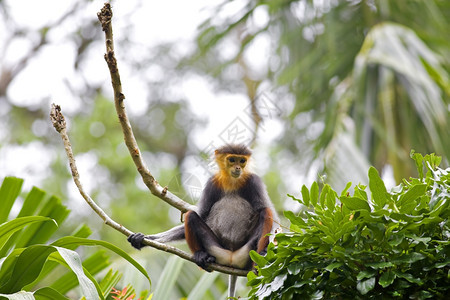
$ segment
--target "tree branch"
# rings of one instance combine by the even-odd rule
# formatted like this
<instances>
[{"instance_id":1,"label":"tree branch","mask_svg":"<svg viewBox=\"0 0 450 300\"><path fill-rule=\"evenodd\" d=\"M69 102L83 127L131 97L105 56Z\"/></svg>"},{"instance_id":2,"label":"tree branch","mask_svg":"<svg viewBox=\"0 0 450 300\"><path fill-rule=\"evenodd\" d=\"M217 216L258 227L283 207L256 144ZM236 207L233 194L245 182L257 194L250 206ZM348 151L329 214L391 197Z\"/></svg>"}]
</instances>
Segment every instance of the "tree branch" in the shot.
<instances>
[{"instance_id":1,"label":"tree branch","mask_svg":"<svg viewBox=\"0 0 450 300\"><path fill-rule=\"evenodd\" d=\"M66 122L59 105L52 104L50 115L51 122L56 130L60 135L63 141L66 154L68 158L73 179L81 195L92 209L103 219L104 223L127 236L131 235L133 232L115 221L106 214L95 202L84 189L81 183L72 148L67 132ZM160 250L174 254L188 261L195 262L191 255L175 247L165 244L157 242L152 240L144 239L144 244ZM223 273L241 276L246 276L248 271L237 269L230 267L217 264L209 264L210 270L215 270Z\"/></svg>"},{"instance_id":2,"label":"tree branch","mask_svg":"<svg viewBox=\"0 0 450 300\"><path fill-rule=\"evenodd\" d=\"M184 201L168 191L166 187L161 187L152 175L145 164L142 157L125 110L124 101L125 97L123 93L116 59L114 53L114 47L111 23L112 13L110 3L105 3L103 9L97 14L106 37L106 50L105 59L109 68L114 92L114 97L116 110L123 132L125 142L132 158L144 182L153 194L183 212L190 210L194 210L196 207ZM92 199L84 190L80 180L79 175L67 131L65 119L61 112L61 108L57 105L53 104L51 109L50 118L53 125L62 138L74 181L81 195L92 209L104 220L105 224L113 228L129 237L133 232L111 219ZM191 262L195 262L191 255L175 247L144 238L143 244L167 252L174 254ZM215 270L223 273L246 277L247 271L217 264L209 264L209 271Z\"/></svg>"},{"instance_id":3,"label":"tree branch","mask_svg":"<svg viewBox=\"0 0 450 300\"><path fill-rule=\"evenodd\" d=\"M189 210L195 210L196 207L184 201L172 193L165 187L160 186L152 175L143 160L141 153L134 136L130 122L126 113L124 102L125 97L122 92L122 88L119 71L117 65L117 61L115 57L112 27L111 23L112 15L111 7L109 3L105 3L104 6L98 14L98 18L101 23L103 31L105 32L106 52L104 57L107 63L110 73L114 95L115 108L123 131L125 143L135 164L137 169L141 176L146 186L148 187L152 194L167 202L167 203L183 212L187 212Z\"/></svg>"}]
</instances>

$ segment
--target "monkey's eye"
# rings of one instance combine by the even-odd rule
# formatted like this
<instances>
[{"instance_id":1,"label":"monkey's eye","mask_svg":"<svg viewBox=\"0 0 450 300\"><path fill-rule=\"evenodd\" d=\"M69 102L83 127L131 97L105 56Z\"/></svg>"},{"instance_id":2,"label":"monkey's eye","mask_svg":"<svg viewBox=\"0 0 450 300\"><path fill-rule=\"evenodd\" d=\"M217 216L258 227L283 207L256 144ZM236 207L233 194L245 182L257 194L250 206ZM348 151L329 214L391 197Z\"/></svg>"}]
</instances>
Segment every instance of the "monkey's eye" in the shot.
<instances>
[{"instance_id":1,"label":"monkey's eye","mask_svg":"<svg viewBox=\"0 0 450 300\"><path fill-rule=\"evenodd\" d=\"M242 158L240 161L241 165L242 164L246 162L246 159Z\"/></svg>"},{"instance_id":2,"label":"monkey's eye","mask_svg":"<svg viewBox=\"0 0 450 300\"><path fill-rule=\"evenodd\" d=\"M234 157L230 157L228 160L230 161L228 162L234 163L235 162L235 158Z\"/></svg>"}]
</instances>

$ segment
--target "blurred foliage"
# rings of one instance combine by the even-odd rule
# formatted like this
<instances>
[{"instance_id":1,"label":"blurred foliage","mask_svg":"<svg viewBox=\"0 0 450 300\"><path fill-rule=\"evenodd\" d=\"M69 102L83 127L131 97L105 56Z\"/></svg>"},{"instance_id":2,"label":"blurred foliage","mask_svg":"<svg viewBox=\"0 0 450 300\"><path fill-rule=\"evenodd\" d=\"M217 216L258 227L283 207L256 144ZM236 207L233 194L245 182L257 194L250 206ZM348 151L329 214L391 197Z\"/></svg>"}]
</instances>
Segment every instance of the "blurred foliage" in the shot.
<instances>
[{"instance_id":1,"label":"blurred foliage","mask_svg":"<svg viewBox=\"0 0 450 300\"><path fill-rule=\"evenodd\" d=\"M447 165L450 155L449 94L450 44L447 37L450 24L450 2L445 0L415 1L360 0L352 1L276 0L270 1L252 0L226 1L209 11L210 17L200 25L195 41L179 41L152 46L133 32L138 28L132 13L141 10L142 1L131 2L116 43L121 73L129 76L127 91L134 91L145 104L135 111L135 99L126 92L126 103L137 139L148 165L158 181L180 195L188 195L181 184L184 175L193 171L188 159L199 158L205 137L198 138L198 129L207 125L183 94L182 84L188 79L201 77L218 92L224 91L247 96L249 102L241 105L246 108L251 103L254 126L257 130L256 151L267 127L274 119L282 128L277 139L261 147L267 155L260 164L269 194L278 208L282 207L287 192L292 193L298 182L310 182L320 174L326 174L326 182L336 189L342 189L347 181L368 183L364 172L372 164L384 174L391 168L396 182L413 175L414 166L408 158L410 148L422 152L435 152L443 157L443 166ZM0 55L0 154L8 158L7 152L32 151L41 153L41 159L36 165L16 168L42 182L41 186L50 193L70 199L69 207L74 210L67 222L95 222L88 208L76 201L79 197L73 186L61 142L48 121L49 102L66 101L68 109L62 108L69 121L69 132L84 183L97 202L115 219L133 230L151 233L165 230L178 221L178 213L151 195L143 186L123 144L122 134L110 99L111 87L108 77L95 78L91 75L93 62L103 62L103 36L92 9L93 1L73 1L58 18L49 20L38 28L29 27L14 19L9 1L0 1L0 20L3 31L1 53L7 53L10 46L25 43L17 60L7 61L8 55ZM22 103L11 95L11 86L18 82L24 83L22 76L52 47L61 44L73 50L69 70L61 71L61 85L65 88L64 99L51 99L41 93ZM126 241L110 230L94 225L100 237L127 248ZM269 101L279 112L272 116L265 106ZM41 82L51 75L48 71L44 77L32 79ZM15 169L14 162L1 162ZM187 287L179 286L182 295Z\"/></svg>"},{"instance_id":2,"label":"blurred foliage","mask_svg":"<svg viewBox=\"0 0 450 300\"><path fill-rule=\"evenodd\" d=\"M419 178L404 179L402 184L388 191L377 170L372 167L368 170L369 186L356 185L352 196L349 191L351 183L339 194L326 184L319 193L317 181L309 188L302 186L302 199L292 198L304 206L305 210L298 214L286 210L285 215L291 222L291 232L278 234L276 238L277 246L270 245L267 255L263 257L253 251L251 255L258 266L258 274L248 273L249 284L252 288L249 299L331 299L379 299L383 298L438 299L445 299L450 290L450 228L449 224L450 208L450 168L444 170L438 167L441 159L433 154L424 157L420 154L412 153L419 172Z\"/></svg>"},{"instance_id":3,"label":"blurred foliage","mask_svg":"<svg viewBox=\"0 0 450 300\"><path fill-rule=\"evenodd\" d=\"M81 246L100 246L118 254L141 272L147 280L147 287L151 283L147 272L133 259L125 252L113 244L104 241L88 239L92 232L85 224L81 224L69 234L61 233L60 229L70 211L61 202L56 196L47 197L45 192L35 187L22 199L20 196L23 180L15 177L5 177L0 188L0 298L15 299L69 299L65 295L79 295L91 300L105 299L110 293L113 288L119 284L122 274L111 269L106 274L106 270L112 262L104 249L95 251L88 255L82 260L79 254L73 250ZM12 212L13 205L20 209L16 217ZM73 290L79 286L80 291ZM100 280L94 279L95 274ZM50 238L55 241L49 243ZM103 276L98 275L103 271Z\"/></svg>"},{"instance_id":4,"label":"blurred foliage","mask_svg":"<svg viewBox=\"0 0 450 300\"><path fill-rule=\"evenodd\" d=\"M444 157L447 164L450 156L450 133L449 114L450 92L449 69L450 45L448 41L450 6L449 1L363 1L264 1L251 0L241 2L227 1L202 25L198 40L199 52L194 58L200 70L209 70L213 74L223 77L230 73L228 69L241 66L246 57L258 52L255 41L259 38L269 39L271 49L265 72L252 76L267 79L279 86L275 91L274 102L291 102L289 92L295 96L294 109L285 112L285 131L279 141L297 157L302 156L295 169L308 169L317 157L322 163L322 170L330 176L330 184L342 188L347 179L364 180L363 172L371 164L382 170L388 164L392 167L396 181L412 175L414 168L408 158L409 150L413 148L425 152L436 152ZM238 50L226 58L220 55L221 48L234 41L240 44ZM222 11L235 9L236 13L231 17L223 17ZM341 177L345 171L350 171L350 178ZM259 88L257 95L264 91Z\"/></svg>"}]
</instances>

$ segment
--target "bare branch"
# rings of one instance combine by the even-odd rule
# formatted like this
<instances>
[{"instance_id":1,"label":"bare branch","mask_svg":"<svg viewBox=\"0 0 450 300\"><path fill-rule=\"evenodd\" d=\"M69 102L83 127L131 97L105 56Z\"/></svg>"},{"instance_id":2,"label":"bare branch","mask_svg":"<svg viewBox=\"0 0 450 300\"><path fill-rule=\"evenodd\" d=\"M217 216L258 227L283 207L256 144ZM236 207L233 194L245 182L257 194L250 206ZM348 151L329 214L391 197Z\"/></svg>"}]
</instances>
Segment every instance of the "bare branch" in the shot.
<instances>
[{"instance_id":1,"label":"bare branch","mask_svg":"<svg viewBox=\"0 0 450 300\"><path fill-rule=\"evenodd\" d=\"M114 50L113 36L111 23L112 13L111 7L109 3L105 3L104 6L98 14L98 18L101 23L102 28L105 33L106 53L104 57L107 63L110 73L114 94L114 98L116 110L123 131L125 143L136 166L144 182L151 192L154 195L165 201L169 204L183 212L187 212L189 210L194 210L195 206L184 201L160 185L158 183L152 175L144 162L132 130L125 108L124 101L125 97L122 92L122 88L119 71L117 65L117 61L115 57Z\"/></svg>"},{"instance_id":2,"label":"bare branch","mask_svg":"<svg viewBox=\"0 0 450 300\"><path fill-rule=\"evenodd\" d=\"M84 189L81 183L79 176L70 141L67 132L66 122L59 105L52 104L50 115L51 122L56 130L60 135L63 141L65 150L68 158L73 179L81 195L92 209L103 219L105 224L111 227L127 236L131 235L133 232L115 221L106 214L95 202ZM174 254L186 260L193 262L194 261L191 255L175 247L165 244L157 242L152 240L144 239L144 244L160 250ZM233 268L217 264L210 264L210 270L215 270L223 273L241 276L246 276L248 271Z\"/></svg>"},{"instance_id":3,"label":"bare branch","mask_svg":"<svg viewBox=\"0 0 450 300\"><path fill-rule=\"evenodd\" d=\"M180 199L168 191L166 187L161 187L150 173L143 160L126 113L123 101L126 98L122 92L120 77L114 52L114 48L111 23L112 13L110 3L106 3L98 15L99 19L106 37L106 50L105 59L109 67L114 93L115 107L122 127L125 141L134 162L145 183L153 194L175 207L183 212L195 209L195 206L191 205ZM66 153L68 157L73 179L80 193L85 200L98 215L104 220L105 224L117 230L127 236L131 236L132 232L109 217L92 199L84 190L79 179L79 176L69 138L67 134L66 123L59 106L53 104L50 115L51 120L54 127L59 132L64 143ZM144 244L160 250L168 252L190 261L195 262L191 255L175 247L157 242L152 240L144 239ZM246 277L247 271L217 264L209 264L209 271L215 270L223 273Z\"/></svg>"}]
</instances>

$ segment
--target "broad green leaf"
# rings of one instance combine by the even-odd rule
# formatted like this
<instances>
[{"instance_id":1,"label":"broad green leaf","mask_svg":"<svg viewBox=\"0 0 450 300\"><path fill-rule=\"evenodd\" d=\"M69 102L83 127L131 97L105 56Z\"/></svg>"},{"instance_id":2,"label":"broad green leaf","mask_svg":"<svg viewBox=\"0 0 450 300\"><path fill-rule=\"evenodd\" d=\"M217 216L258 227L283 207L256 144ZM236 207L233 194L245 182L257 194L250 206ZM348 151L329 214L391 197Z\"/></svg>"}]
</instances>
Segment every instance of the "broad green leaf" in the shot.
<instances>
[{"instance_id":1,"label":"broad green leaf","mask_svg":"<svg viewBox=\"0 0 450 300\"><path fill-rule=\"evenodd\" d=\"M58 228L51 224L49 224L46 226L41 224L32 224L23 230L17 240L16 248L20 248L35 244L44 244ZM48 200L39 212L38 215L47 217L51 218L55 220L57 224L61 224L69 212L66 207L62 204L60 199L56 197L51 197Z\"/></svg>"},{"instance_id":2,"label":"broad green leaf","mask_svg":"<svg viewBox=\"0 0 450 300\"><path fill-rule=\"evenodd\" d=\"M385 272L380 276L379 283L383 288L385 288L390 285L394 282L396 276L395 275L391 270L389 270Z\"/></svg>"},{"instance_id":3,"label":"broad green leaf","mask_svg":"<svg viewBox=\"0 0 450 300\"><path fill-rule=\"evenodd\" d=\"M311 186L310 191L310 200L311 204L315 207L317 205L319 196L319 189L318 185L316 181L314 181Z\"/></svg>"},{"instance_id":4,"label":"broad green leaf","mask_svg":"<svg viewBox=\"0 0 450 300\"><path fill-rule=\"evenodd\" d=\"M22 188L23 180L15 177L5 177L2 184L0 188L0 223L4 223L7 219L11 209Z\"/></svg>"},{"instance_id":5,"label":"broad green leaf","mask_svg":"<svg viewBox=\"0 0 450 300\"><path fill-rule=\"evenodd\" d=\"M308 188L304 185L303 184L301 191L303 203L305 206L309 207L310 201L310 196Z\"/></svg>"},{"instance_id":6,"label":"broad green leaf","mask_svg":"<svg viewBox=\"0 0 450 300\"><path fill-rule=\"evenodd\" d=\"M255 251L251 250L249 254L252 260L260 267L262 267L266 265L267 264L267 260L262 256Z\"/></svg>"},{"instance_id":7,"label":"broad green leaf","mask_svg":"<svg viewBox=\"0 0 450 300\"><path fill-rule=\"evenodd\" d=\"M357 290L363 295L364 295L371 291L375 286L375 277L373 277L362 281L359 281L357 284Z\"/></svg>"},{"instance_id":8,"label":"broad green leaf","mask_svg":"<svg viewBox=\"0 0 450 300\"><path fill-rule=\"evenodd\" d=\"M340 201L344 204L342 205L346 206L349 210L353 211L364 210L371 212L369 211L371 210L369 204L365 200L355 197L347 197L343 196L345 197L340 197Z\"/></svg>"},{"instance_id":9,"label":"broad green leaf","mask_svg":"<svg viewBox=\"0 0 450 300\"><path fill-rule=\"evenodd\" d=\"M407 192L401 195L398 201L398 205L400 208L405 205L410 203L410 202L415 200L421 196L424 195L427 189L427 185L425 184L419 184L412 186ZM409 212L404 212L407 213Z\"/></svg>"},{"instance_id":10,"label":"broad green leaf","mask_svg":"<svg viewBox=\"0 0 450 300\"><path fill-rule=\"evenodd\" d=\"M110 265L109 258L106 254L106 250L101 250L96 252L82 262L83 268L87 270L90 274L94 275L101 271ZM73 272L68 272L63 275L53 282L53 283L49 286L61 292L62 293L66 293L78 285L78 280L76 276ZM105 293L102 294L106 295Z\"/></svg>"},{"instance_id":11,"label":"broad green leaf","mask_svg":"<svg viewBox=\"0 0 450 300\"><path fill-rule=\"evenodd\" d=\"M52 221L55 226L57 226L56 222L53 220L49 218L40 216L29 216L27 217L23 217L17 218L5 223L0 225L0 249L1 249L9 238L16 232L20 230L27 225L39 222Z\"/></svg>"},{"instance_id":12,"label":"broad green leaf","mask_svg":"<svg viewBox=\"0 0 450 300\"><path fill-rule=\"evenodd\" d=\"M34 214L37 208L44 198L45 192L35 187L33 187L31 191L27 194L21 209L17 217L18 218L29 216ZM14 245L16 243L17 239L20 235L21 231L17 231L9 238L2 248L0 246L0 257L6 256Z\"/></svg>"},{"instance_id":13,"label":"broad green leaf","mask_svg":"<svg viewBox=\"0 0 450 300\"><path fill-rule=\"evenodd\" d=\"M342 266L344 264L340 262L335 262L333 263L332 263L325 267L325 270L332 272L335 268L338 268Z\"/></svg>"},{"instance_id":14,"label":"broad green leaf","mask_svg":"<svg viewBox=\"0 0 450 300\"><path fill-rule=\"evenodd\" d=\"M379 175L378 171L373 167L370 167L368 172L369 180L369 187L371 191L374 202L379 208L383 208L387 201L386 195L387 193L386 187L385 187L384 183Z\"/></svg>"},{"instance_id":15,"label":"broad green leaf","mask_svg":"<svg viewBox=\"0 0 450 300\"><path fill-rule=\"evenodd\" d=\"M33 187L29 193L27 195L25 199L21 209L17 217L21 217L33 215L36 211L36 210L43 200L46 194L44 191L36 187Z\"/></svg>"},{"instance_id":16,"label":"broad green leaf","mask_svg":"<svg viewBox=\"0 0 450 300\"><path fill-rule=\"evenodd\" d=\"M325 205L326 197L329 191L330 187L328 184L325 184L321 192L320 193L319 201L322 208L325 208Z\"/></svg>"},{"instance_id":17,"label":"broad green leaf","mask_svg":"<svg viewBox=\"0 0 450 300\"><path fill-rule=\"evenodd\" d=\"M37 290L33 293L36 300L70 300L70 299L66 297L56 290L49 287L45 287Z\"/></svg>"},{"instance_id":18,"label":"broad green leaf","mask_svg":"<svg viewBox=\"0 0 450 300\"><path fill-rule=\"evenodd\" d=\"M34 281L37 277L41 271L43 266L47 259L50 254L57 250L53 247L41 245L35 245L26 248L21 252L14 265L10 265L10 276L7 282L0 289L0 293L14 293L20 291L22 287ZM14 252L10 254L11 256Z\"/></svg>"},{"instance_id":19,"label":"broad green leaf","mask_svg":"<svg viewBox=\"0 0 450 300\"><path fill-rule=\"evenodd\" d=\"M151 286L151 281L149 276L145 269L129 255L121 249L114 245L110 243L100 240L95 240L83 238L75 237L64 237L52 243L53 246L66 247L72 245L98 246L102 246L116 253L129 262L144 275L147 279Z\"/></svg>"},{"instance_id":20,"label":"broad green leaf","mask_svg":"<svg viewBox=\"0 0 450 300\"><path fill-rule=\"evenodd\" d=\"M29 244L35 244L46 243L54 233L57 229L51 224L47 224L45 223L40 225L35 234L29 241ZM56 197L52 196L48 201L55 201L55 205L52 210L47 216L55 220L57 224L61 224L66 218L70 212L70 211L66 206L62 204L60 199Z\"/></svg>"},{"instance_id":21,"label":"broad green leaf","mask_svg":"<svg viewBox=\"0 0 450 300\"><path fill-rule=\"evenodd\" d=\"M103 295L97 291L100 289L94 284L95 280L93 278L89 278L88 275L83 268L81 262L79 255L75 251L60 247L53 246L54 249L57 250L60 256L67 264L70 268L76 275L78 279L80 287L82 291L83 296L88 300L96 300L100 298L103 299ZM59 259L54 255L51 257L54 259Z\"/></svg>"},{"instance_id":22,"label":"broad green leaf","mask_svg":"<svg viewBox=\"0 0 450 300\"><path fill-rule=\"evenodd\" d=\"M398 277L403 278L407 280L412 283L419 284L423 283L422 282L420 279L416 278L412 275L408 273L401 272L396 270L393 270L393 271L397 278Z\"/></svg>"},{"instance_id":23,"label":"broad green leaf","mask_svg":"<svg viewBox=\"0 0 450 300\"><path fill-rule=\"evenodd\" d=\"M357 280L361 280L367 278L371 278L375 276L376 275L376 271L374 270L368 269L366 270L360 271L357 276Z\"/></svg>"},{"instance_id":24,"label":"broad green leaf","mask_svg":"<svg viewBox=\"0 0 450 300\"><path fill-rule=\"evenodd\" d=\"M0 297L4 297L8 299L9 300L35 300L33 293L24 291L19 291L19 292L12 294L1 294L0 292Z\"/></svg>"}]
</instances>

